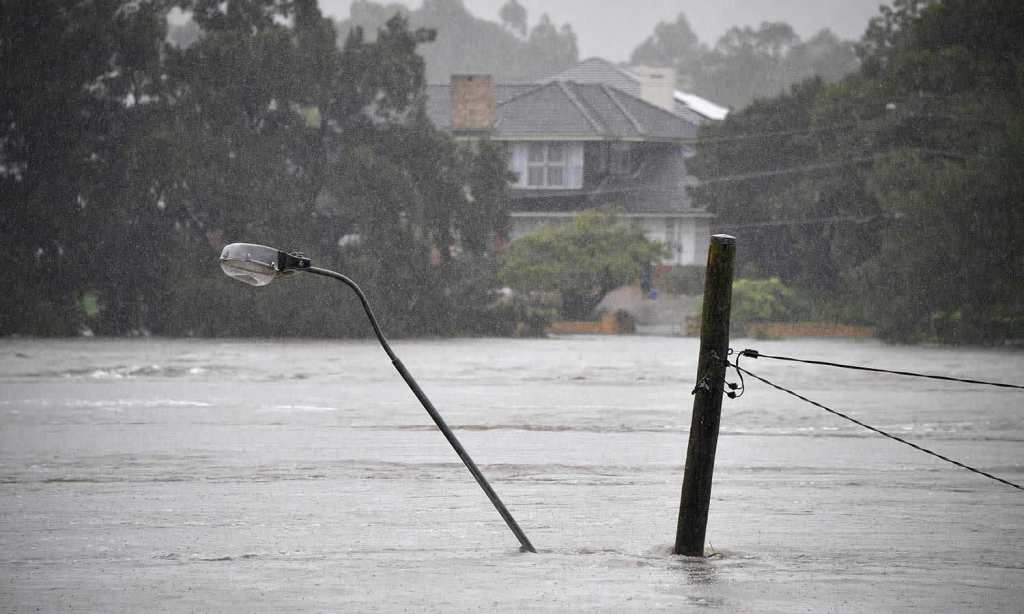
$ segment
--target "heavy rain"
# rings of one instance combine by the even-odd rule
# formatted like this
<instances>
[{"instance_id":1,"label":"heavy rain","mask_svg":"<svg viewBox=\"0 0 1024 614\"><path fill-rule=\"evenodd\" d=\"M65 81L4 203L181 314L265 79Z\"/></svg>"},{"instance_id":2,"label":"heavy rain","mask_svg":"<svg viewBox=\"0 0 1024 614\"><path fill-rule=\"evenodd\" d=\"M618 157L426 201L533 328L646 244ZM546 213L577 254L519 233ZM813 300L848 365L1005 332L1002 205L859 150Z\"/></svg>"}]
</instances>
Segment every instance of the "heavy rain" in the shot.
<instances>
[{"instance_id":1,"label":"heavy rain","mask_svg":"<svg viewBox=\"0 0 1024 614\"><path fill-rule=\"evenodd\" d=\"M346 611L645 612L654 611L1019 612L1024 594L1024 206L1024 4L1010 0L695 2L541 0L0 0L0 203L4 259L0 319L0 611Z\"/></svg>"}]
</instances>

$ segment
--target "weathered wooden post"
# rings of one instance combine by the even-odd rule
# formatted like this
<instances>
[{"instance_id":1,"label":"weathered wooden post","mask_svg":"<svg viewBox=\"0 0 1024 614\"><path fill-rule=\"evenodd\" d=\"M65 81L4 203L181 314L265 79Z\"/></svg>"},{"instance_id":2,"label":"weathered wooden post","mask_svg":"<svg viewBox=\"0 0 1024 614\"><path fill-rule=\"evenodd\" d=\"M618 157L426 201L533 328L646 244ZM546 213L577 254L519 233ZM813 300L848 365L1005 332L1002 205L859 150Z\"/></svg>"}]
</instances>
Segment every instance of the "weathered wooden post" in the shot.
<instances>
[{"instance_id":1,"label":"weathered wooden post","mask_svg":"<svg viewBox=\"0 0 1024 614\"><path fill-rule=\"evenodd\" d=\"M723 394L725 366L729 342L729 328L732 286L736 241L733 236L719 234L711 237L708 256L704 292L696 388L694 394L692 419L685 465L674 553L689 556L703 556Z\"/></svg>"}]
</instances>

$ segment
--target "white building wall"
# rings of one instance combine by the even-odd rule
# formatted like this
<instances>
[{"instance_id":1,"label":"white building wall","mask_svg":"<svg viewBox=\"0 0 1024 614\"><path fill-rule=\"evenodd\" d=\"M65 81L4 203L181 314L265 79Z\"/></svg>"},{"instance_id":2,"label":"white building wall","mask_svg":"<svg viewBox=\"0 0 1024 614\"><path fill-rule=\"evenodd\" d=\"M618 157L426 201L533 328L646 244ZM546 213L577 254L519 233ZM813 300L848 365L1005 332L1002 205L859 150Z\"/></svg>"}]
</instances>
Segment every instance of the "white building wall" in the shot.
<instances>
[{"instance_id":1,"label":"white building wall","mask_svg":"<svg viewBox=\"0 0 1024 614\"><path fill-rule=\"evenodd\" d=\"M702 265L706 265L707 254L710 243L710 219L703 218L695 220L693 242L693 249L689 264Z\"/></svg>"}]
</instances>

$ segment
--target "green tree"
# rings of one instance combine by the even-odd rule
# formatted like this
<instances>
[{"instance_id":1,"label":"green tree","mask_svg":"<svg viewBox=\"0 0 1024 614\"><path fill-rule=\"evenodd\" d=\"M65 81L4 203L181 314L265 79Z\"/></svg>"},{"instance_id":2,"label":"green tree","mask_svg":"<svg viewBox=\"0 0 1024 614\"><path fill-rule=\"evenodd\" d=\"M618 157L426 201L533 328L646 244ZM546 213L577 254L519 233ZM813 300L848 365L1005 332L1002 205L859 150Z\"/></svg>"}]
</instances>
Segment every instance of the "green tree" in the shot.
<instances>
[{"instance_id":1,"label":"green tree","mask_svg":"<svg viewBox=\"0 0 1024 614\"><path fill-rule=\"evenodd\" d=\"M631 63L674 67L678 86L734 108L742 108L759 98L770 98L780 95L793 85L809 78L818 77L827 82L837 81L859 67L854 43L841 40L828 30L823 30L802 42L790 25L783 22L766 22L755 28L747 26L729 28L710 49L699 40L683 13L672 23L660 22L652 35L632 52Z\"/></svg>"},{"instance_id":2,"label":"green tree","mask_svg":"<svg viewBox=\"0 0 1024 614\"><path fill-rule=\"evenodd\" d=\"M828 29L823 29L809 39L795 45L789 50L782 71L786 83L797 83L804 80L817 77L828 83L837 82L858 69L859 63L855 42L840 39Z\"/></svg>"},{"instance_id":3,"label":"green tree","mask_svg":"<svg viewBox=\"0 0 1024 614\"><path fill-rule=\"evenodd\" d=\"M1006 282L1023 277L1020 167L1024 160L1020 145L1024 120L1024 45L1016 34L1024 25L1024 9L1019 3L1002 0L976 2L903 0L883 9L872 22L858 50L862 68L835 84L802 85L785 96L755 103L720 126L706 130L693 168L706 183L695 191L695 200L719 212L722 224L755 224L744 231L755 249L747 272L762 276L777 275L786 283L810 290L835 318L871 320L890 339L996 343L1023 333L1021 285Z\"/></svg>"},{"instance_id":4,"label":"green tree","mask_svg":"<svg viewBox=\"0 0 1024 614\"><path fill-rule=\"evenodd\" d=\"M517 239L503 253L503 265L499 275L502 281L519 293L558 291L561 295L563 316L570 319L586 319L592 310L606 293L639 277L643 268L665 257L664 246L646 239L641 229L617 222L611 215L587 211L562 224L544 226L534 233Z\"/></svg>"},{"instance_id":5,"label":"green tree","mask_svg":"<svg viewBox=\"0 0 1024 614\"><path fill-rule=\"evenodd\" d=\"M771 23L765 22L757 30L748 26L730 28L717 42L712 50L704 55L701 77L698 83L698 91L717 101L733 107L740 107L757 97L775 96L783 92L787 84L784 80L783 67L786 55L800 40L788 24L780 22Z\"/></svg>"},{"instance_id":6,"label":"green tree","mask_svg":"<svg viewBox=\"0 0 1024 614\"><path fill-rule=\"evenodd\" d=\"M449 262L453 236L462 235L474 254L502 227L507 173L485 152L465 154L427 121L424 110L424 64L416 48L433 37L432 31L411 29L401 16L390 20L371 43L355 30L342 50L336 46L336 32L313 0L181 1L173 3L193 14L200 35L187 48L168 43L166 14L172 3L115 1L28 4L9 0L0 23L0 62L4 66L0 134L0 192L6 207L0 224L11 291L3 296L0 333L72 334L85 324L100 334L323 334L325 323L341 325L338 313L359 306L325 300L286 319L279 314L292 311L287 292L274 289L259 297L229 284L213 265L219 248L227 241L252 240L288 248L303 247L328 267L339 262L339 236L361 234L365 245L352 261L396 332L452 332L451 319L436 316L453 312L455 278L445 263L432 264L431 250L437 247ZM460 297L475 292L462 286Z\"/></svg>"},{"instance_id":7,"label":"green tree","mask_svg":"<svg viewBox=\"0 0 1024 614\"><path fill-rule=\"evenodd\" d=\"M124 159L119 152L131 145L151 111L150 101L159 95L160 83L154 69L167 28L158 3L132 3L110 0L94 2L67 2L4 0L0 22L0 115L0 198L4 203L4 215L0 217L0 239L5 244L3 269L5 293L0 306L0 333L72 334L83 324L77 302L91 285L115 286L151 255L157 241L132 241L162 227L146 225L160 214L157 203L134 178L145 162ZM131 196L122 188L127 185L134 189ZM113 265L116 258L130 260Z\"/></svg>"},{"instance_id":8,"label":"green tree","mask_svg":"<svg viewBox=\"0 0 1024 614\"><path fill-rule=\"evenodd\" d=\"M559 71L572 65L578 61L578 52L576 36L570 25L564 24L558 29L547 14L543 14L537 24L531 29L527 40L528 46L526 51L536 64L547 63L546 70L548 74Z\"/></svg>"},{"instance_id":9,"label":"green tree","mask_svg":"<svg viewBox=\"0 0 1024 614\"><path fill-rule=\"evenodd\" d=\"M693 30L685 14L680 13L674 22L659 22L655 27L654 34L648 38L632 52L630 60L631 64L643 64L655 66L676 66L685 70L688 64L697 64L700 60L700 56L703 51L699 38Z\"/></svg>"},{"instance_id":10,"label":"green tree","mask_svg":"<svg viewBox=\"0 0 1024 614\"><path fill-rule=\"evenodd\" d=\"M482 256L494 250L496 238L507 236L510 228L509 211L511 202L510 183L515 180L515 175L509 171L506 149L500 144L489 141L483 141L474 148L464 152L469 173L466 184L469 189L469 197L463 204L463 209L456 220L456 225L463 247L470 252Z\"/></svg>"},{"instance_id":11,"label":"green tree","mask_svg":"<svg viewBox=\"0 0 1024 614\"><path fill-rule=\"evenodd\" d=\"M426 63L426 75L429 83L447 83L453 73L484 73L493 75L498 81L531 81L569 67L579 60L575 34L569 24L558 26L545 16L532 28L528 28L524 11L521 22L517 11L505 12L505 16L516 21L499 23L475 17L467 10L461 0L437 0L423 3L419 9L410 10L399 4L380 4L367 0L357 0L352 3L349 19L338 24L339 41L344 41L349 31L358 26L369 32L383 27L387 20L396 14L402 14L413 28L425 27L437 31L437 42L419 49Z\"/></svg>"},{"instance_id":12,"label":"green tree","mask_svg":"<svg viewBox=\"0 0 1024 614\"><path fill-rule=\"evenodd\" d=\"M509 0L499 9L499 17L504 27L516 33L521 37L525 37L527 33L527 12L525 8L515 0Z\"/></svg>"},{"instance_id":13,"label":"green tree","mask_svg":"<svg viewBox=\"0 0 1024 614\"><path fill-rule=\"evenodd\" d=\"M678 84L685 89L694 90L703 68L703 57L707 52L706 46L702 44L684 14L680 13L674 22L659 22L655 27L654 33L632 52L630 62L635 65L641 65L671 67L675 69Z\"/></svg>"},{"instance_id":14,"label":"green tree","mask_svg":"<svg viewBox=\"0 0 1024 614\"><path fill-rule=\"evenodd\" d=\"M884 229L879 257L851 274L868 297L892 297L891 309L870 311L889 336L900 339L938 338L942 341L996 343L1024 332L1024 288L1010 281L1024 277L1024 214L1019 206L1024 196L1019 170L1024 161L1024 43L1017 34L1024 25L1024 8L1017 2L994 0L971 2L949 0L942 2L898 2L871 24L863 48L866 82L886 97L887 117L876 138L891 150L876 163L868 185L872 193L897 221Z\"/></svg>"},{"instance_id":15,"label":"green tree","mask_svg":"<svg viewBox=\"0 0 1024 614\"><path fill-rule=\"evenodd\" d=\"M764 279L739 278L733 284L730 317L733 322L741 326L748 322L781 321L793 321L804 315L806 311L794 290L786 286L776 277Z\"/></svg>"},{"instance_id":16,"label":"green tree","mask_svg":"<svg viewBox=\"0 0 1024 614\"><path fill-rule=\"evenodd\" d=\"M833 128L844 131L855 125L848 118L819 120L814 109L828 87L819 78L793 86L788 93L773 99L758 100L719 124L705 127L690 169L704 181L692 190L695 201L708 206L719 216L717 222L743 237L746 255L740 264L740 274L747 277L780 277L782 281L820 294L833 295L840 286L840 270L867 258L877 244L879 206L867 195L863 177L869 165L857 161L870 159L868 151L842 154L843 146L833 146Z\"/></svg>"}]
</instances>

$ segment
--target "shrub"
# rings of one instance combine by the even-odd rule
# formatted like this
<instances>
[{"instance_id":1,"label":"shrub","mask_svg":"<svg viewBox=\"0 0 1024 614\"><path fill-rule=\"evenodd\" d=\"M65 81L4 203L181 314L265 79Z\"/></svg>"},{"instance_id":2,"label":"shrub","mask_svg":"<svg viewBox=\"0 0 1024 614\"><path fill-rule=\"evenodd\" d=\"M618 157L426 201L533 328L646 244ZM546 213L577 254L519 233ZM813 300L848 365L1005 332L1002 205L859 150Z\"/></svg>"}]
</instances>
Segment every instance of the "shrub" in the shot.
<instances>
[{"instance_id":1,"label":"shrub","mask_svg":"<svg viewBox=\"0 0 1024 614\"><path fill-rule=\"evenodd\" d=\"M655 286L664 292L671 294L680 294L697 295L702 294L706 267L702 265L683 265L673 267L662 274L655 282Z\"/></svg>"}]
</instances>

